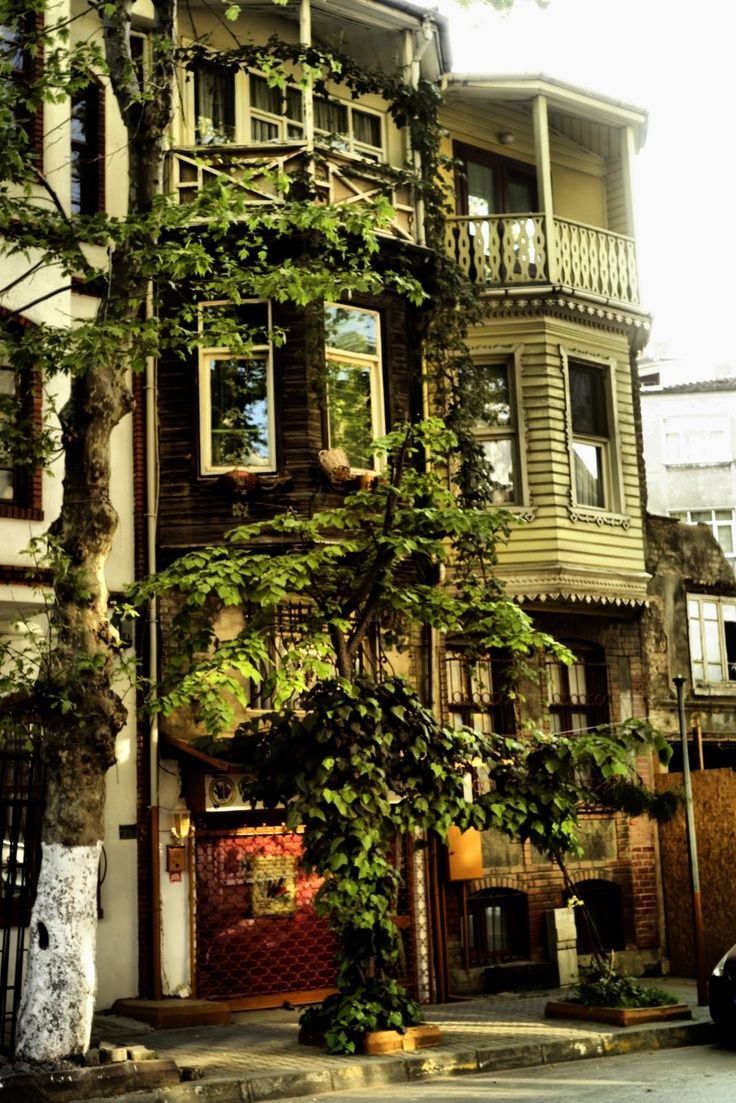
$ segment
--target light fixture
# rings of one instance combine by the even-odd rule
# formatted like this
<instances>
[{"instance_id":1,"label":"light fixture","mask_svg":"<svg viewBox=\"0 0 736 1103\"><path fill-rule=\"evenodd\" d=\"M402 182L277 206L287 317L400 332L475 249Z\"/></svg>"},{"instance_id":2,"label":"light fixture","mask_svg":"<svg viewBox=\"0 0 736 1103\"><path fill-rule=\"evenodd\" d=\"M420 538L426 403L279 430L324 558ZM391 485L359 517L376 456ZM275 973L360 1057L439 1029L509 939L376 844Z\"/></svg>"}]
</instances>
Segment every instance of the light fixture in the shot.
<instances>
[{"instance_id":1,"label":"light fixture","mask_svg":"<svg viewBox=\"0 0 736 1103\"><path fill-rule=\"evenodd\" d=\"M510 132L498 132L497 137L499 143L505 146L510 146L514 144L515 140L515 136Z\"/></svg>"},{"instance_id":2,"label":"light fixture","mask_svg":"<svg viewBox=\"0 0 736 1103\"><path fill-rule=\"evenodd\" d=\"M180 841L184 840L189 836L191 825L191 814L189 809L181 796L180 796L171 812L171 833L174 838Z\"/></svg>"}]
</instances>

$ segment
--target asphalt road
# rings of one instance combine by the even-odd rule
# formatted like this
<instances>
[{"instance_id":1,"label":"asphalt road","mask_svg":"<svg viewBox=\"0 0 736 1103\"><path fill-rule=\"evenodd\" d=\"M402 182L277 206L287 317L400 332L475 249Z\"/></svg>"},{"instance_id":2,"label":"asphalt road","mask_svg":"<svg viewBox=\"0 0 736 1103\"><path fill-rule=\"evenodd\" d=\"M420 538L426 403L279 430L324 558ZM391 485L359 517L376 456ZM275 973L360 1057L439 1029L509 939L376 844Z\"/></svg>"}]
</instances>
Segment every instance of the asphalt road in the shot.
<instances>
[{"instance_id":1,"label":"asphalt road","mask_svg":"<svg viewBox=\"0 0 736 1103\"><path fill-rule=\"evenodd\" d=\"M710 1046L691 1047L574 1062L485 1075L474 1075L411 1085L393 1085L367 1090L363 1089L314 1098L314 1103L427 1103L579 1103L736 1103L736 1049L726 1050Z\"/></svg>"}]
</instances>

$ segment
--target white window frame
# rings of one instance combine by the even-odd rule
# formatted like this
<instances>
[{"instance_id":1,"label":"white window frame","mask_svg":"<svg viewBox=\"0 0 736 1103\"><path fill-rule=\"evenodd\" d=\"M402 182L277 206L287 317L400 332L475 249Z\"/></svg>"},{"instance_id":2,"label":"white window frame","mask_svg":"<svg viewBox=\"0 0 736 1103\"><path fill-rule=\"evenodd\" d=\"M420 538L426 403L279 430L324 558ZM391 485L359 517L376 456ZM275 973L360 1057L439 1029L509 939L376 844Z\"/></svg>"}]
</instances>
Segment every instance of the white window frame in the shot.
<instances>
[{"instance_id":1,"label":"white window frame","mask_svg":"<svg viewBox=\"0 0 736 1103\"><path fill-rule=\"evenodd\" d=\"M727 416L694 414L666 416L662 418L662 442L664 462L664 467L711 466L723 466L732 463L736 458L731 444L729 420ZM714 448L714 455L708 455L706 444L709 435L716 435L720 440L720 444Z\"/></svg>"},{"instance_id":2,"label":"white window frame","mask_svg":"<svg viewBox=\"0 0 736 1103\"><path fill-rule=\"evenodd\" d=\"M332 307L372 316L375 320L376 330L376 354L363 354L328 346L325 339L325 359L327 366L332 361L341 363L353 361L357 368L368 367L370 383L371 429L374 440L385 435L384 391L383 386L383 361L381 337L381 316L376 310L327 301L324 305L325 310ZM351 463L351 471L358 473L368 473L382 469L380 457L374 455L372 467L361 467ZM328 447L334 447L330 438L329 383L327 389L327 431Z\"/></svg>"},{"instance_id":3,"label":"white window frame","mask_svg":"<svg viewBox=\"0 0 736 1103\"><path fill-rule=\"evenodd\" d=\"M507 370L511 419L510 426L497 427L481 425L476 425L472 431L477 442L482 445L485 441L502 440L511 440L515 453L515 497L513 501L498 503L499 508L513 510L524 506L529 499L526 464L526 445L521 400L522 393L521 380L521 348L516 348L511 352L495 352L486 356L474 355L476 366L505 366Z\"/></svg>"},{"instance_id":4,"label":"white window frame","mask_svg":"<svg viewBox=\"0 0 736 1103\"><path fill-rule=\"evenodd\" d=\"M736 509L726 506L721 508L717 507L697 507L693 509L671 509L668 515L690 525L703 524L708 526L711 530L715 539L721 546L725 557L736 566ZM732 551L726 551L721 542L719 534L720 529L730 529L731 533ZM694 518L694 514L711 514L708 519ZM718 517L717 514L727 514L731 517Z\"/></svg>"},{"instance_id":5,"label":"white window frame","mask_svg":"<svg viewBox=\"0 0 736 1103\"><path fill-rule=\"evenodd\" d=\"M234 469L235 464L217 465L212 462L212 417L209 360L215 359L223 361L244 359L248 354L222 346L204 346L199 348L198 365L200 473L205 476L222 474ZM239 465L239 469L250 471L254 473L268 473L276 470L276 458L273 359L273 346L270 342L252 345L248 351L261 356L265 353L266 363L266 404L267 408L268 452L267 463L255 465ZM227 301L220 300L199 303L199 332L203 330L203 314L209 308L227 306ZM243 301L242 305L262 305L266 307L268 331L272 330L272 318L271 303L267 300L252 299Z\"/></svg>"},{"instance_id":6,"label":"white window frame","mask_svg":"<svg viewBox=\"0 0 736 1103\"><path fill-rule=\"evenodd\" d=\"M725 623L733 624L736 633L736 597L731 598L689 593L687 597L688 630L693 691L699 694L712 694L736 696L736 653L733 649L730 661L727 652Z\"/></svg>"},{"instance_id":7,"label":"white window frame","mask_svg":"<svg viewBox=\"0 0 736 1103\"><path fill-rule=\"evenodd\" d=\"M624 508L623 475L618 447L618 417L616 397L616 361L561 350L565 383L571 489L571 499L574 506L584 511L589 510L597 514L621 514ZM570 375L576 366L598 370L602 373L606 406L607 437L576 433L573 426ZM603 485L603 505L598 506L578 501L576 493L575 464L575 446L577 442L599 448L601 453L601 473Z\"/></svg>"}]
</instances>

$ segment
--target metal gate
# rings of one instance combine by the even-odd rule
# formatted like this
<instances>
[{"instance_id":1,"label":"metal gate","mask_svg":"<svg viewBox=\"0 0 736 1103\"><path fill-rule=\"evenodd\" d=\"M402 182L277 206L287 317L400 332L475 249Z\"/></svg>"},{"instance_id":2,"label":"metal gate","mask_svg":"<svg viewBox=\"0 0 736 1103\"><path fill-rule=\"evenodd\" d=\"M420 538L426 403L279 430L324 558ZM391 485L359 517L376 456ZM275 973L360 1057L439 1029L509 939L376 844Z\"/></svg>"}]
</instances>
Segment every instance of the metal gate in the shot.
<instances>
[{"instance_id":1,"label":"metal gate","mask_svg":"<svg viewBox=\"0 0 736 1103\"><path fill-rule=\"evenodd\" d=\"M13 1053L26 952L26 931L35 894L40 858L40 842L44 800L42 772L38 758L30 752L1 750L0 756L0 1048L3 1052Z\"/></svg>"},{"instance_id":2,"label":"metal gate","mask_svg":"<svg viewBox=\"0 0 736 1103\"><path fill-rule=\"evenodd\" d=\"M275 827L212 829L204 826L195 834L196 920L195 962L197 996L228 1001L233 1009L263 1006L278 1006L286 999L299 1003L321 999L333 987L335 977L334 958L335 945L327 921L315 913L314 898L322 879L300 868L301 836ZM402 874L397 921L402 937L403 953L398 977L410 990L416 990L414 940L411 906L414 888L411 843L397 840L395 858Z\"/></svg>"},{"instance_id":3,"label":"metal gate","mask_svg":"<svg viewBox=\"0 0 736 1103\"><path fill-rule=\"evenodd\" d=\"M334 984L334 943L326 921L315 913L313 902L321 880L300 868L301 836L275 828L241 828L198 831L195 837L196 889L196 975L198 997L226 1000L236 1007L277 1005L287 997L317 998Z\"/></svg>"}]
</instances>

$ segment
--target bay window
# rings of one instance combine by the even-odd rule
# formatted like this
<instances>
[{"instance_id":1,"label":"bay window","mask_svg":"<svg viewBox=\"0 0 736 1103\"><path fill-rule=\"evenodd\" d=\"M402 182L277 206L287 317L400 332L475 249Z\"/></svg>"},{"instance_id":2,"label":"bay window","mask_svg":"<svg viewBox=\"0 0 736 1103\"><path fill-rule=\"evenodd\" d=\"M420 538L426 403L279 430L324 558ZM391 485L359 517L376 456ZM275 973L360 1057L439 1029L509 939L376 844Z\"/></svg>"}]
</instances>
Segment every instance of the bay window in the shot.
<instances>
[{"instance_id":1,"label":"bay window","mask_svg":"<svg viewBox=\"0 0 736 1103\"><path fill-rule=\"evenodd\" d=\"M352 470L368 471L377 469L377 460L373 448L373 440L385 433L379 315L375 311L329 303L325 308L325 345L327 396L328 447L344 450Z\"/></svg>"},{"instance_id":2,"label":"bay window","mask_svg":"<svg viewBox=\"0 0 736 1103\"><path fill-rule=\"evenodd\" d=\"M608 377L606 369L601 366L570 361L568 370L570 413L572 432L572 465L574 498L576 505L612 509L611 463L610 448L611 438Z\"/></svg>"},{"instance_id":3,"label":"bay window","mask_svg":"<svg viewBox=\"0 0 736 1103\"><path fill-rule=\"evenodd\" d=\"M254 471L275 470L272 350L269 336L271 327L269 303L250 302L237 305L218 303L203 304L199 321L203 343L199 355L200 461L202 474L222 473L237 468ZM233 341L227 344L228 326L232 326Z\"/></svg>"},{"instance_id":4,"label":"bay window","mask_svg":"<svg viewBox=\"0 0 736 1103\"><path fill-rule=\"evenodd\" d=\"M474 425L474 435L492 472L492 494L494 502L500 504L520 504L523 499L519 449L513 367L507 361L483 365L482 384L484 391L483 412Z\"/></svg>"}]
</instances>

